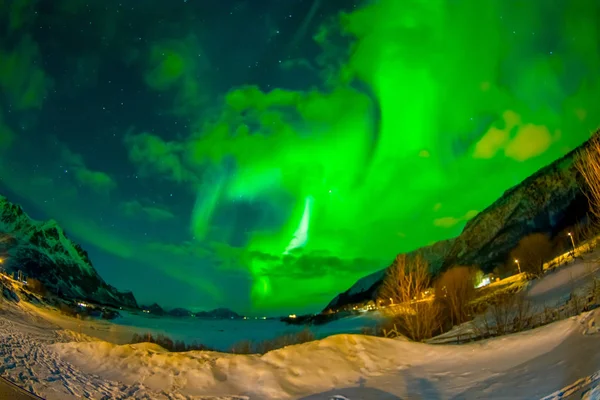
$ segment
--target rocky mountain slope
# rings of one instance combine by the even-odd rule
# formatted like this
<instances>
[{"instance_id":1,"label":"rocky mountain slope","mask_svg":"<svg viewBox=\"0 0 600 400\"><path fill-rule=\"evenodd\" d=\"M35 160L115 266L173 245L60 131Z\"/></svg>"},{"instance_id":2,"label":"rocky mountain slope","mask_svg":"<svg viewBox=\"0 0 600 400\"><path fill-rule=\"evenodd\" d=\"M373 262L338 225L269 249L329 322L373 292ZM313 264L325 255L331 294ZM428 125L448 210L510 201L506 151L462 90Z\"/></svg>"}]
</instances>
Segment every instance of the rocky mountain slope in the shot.
<instances>
[{"instance_id":1,"label":"rocky mountain slope","mask_svg":"<svg viewBox=\"0 0 600 400\"><path fill-rule=\"evenodd\" d=\"M587 199L579 187L582 178L573 165L578 148L562 158L543 168L516 186L508 190L495 202L468 222L459 236L421 249L424 256L429 262L433 271L443 270L453 265L477 265L487 272L507 263L510 253L517 245L521 238L535 232L542 232L554 236L558 233L584 219L589 209ZM335 297L325 309L339 308L345 305L373 299L386 271L385 268L357 281L351 288Z\"/></svg>"},{"instance_id":2,"label":"rocky mountain slope","mask_svg":"<svg viewBox=\"0 0 600 400\"><path fill-rule=\"evenodd\" d=\"M118 306L137 307L136 300L131 292L121 292L106 283L99 275L93 266L87 254L79 245L72 242L65 234L61 227L53 220L42 222L33 220L23 211L21 207L8 201L4 196L0 196L0 255L3 260L2 265L8 272L21 270L25 276L40 280L48 290L62 297L89 301L106 305Z\"/></svg>"}]
</instances>

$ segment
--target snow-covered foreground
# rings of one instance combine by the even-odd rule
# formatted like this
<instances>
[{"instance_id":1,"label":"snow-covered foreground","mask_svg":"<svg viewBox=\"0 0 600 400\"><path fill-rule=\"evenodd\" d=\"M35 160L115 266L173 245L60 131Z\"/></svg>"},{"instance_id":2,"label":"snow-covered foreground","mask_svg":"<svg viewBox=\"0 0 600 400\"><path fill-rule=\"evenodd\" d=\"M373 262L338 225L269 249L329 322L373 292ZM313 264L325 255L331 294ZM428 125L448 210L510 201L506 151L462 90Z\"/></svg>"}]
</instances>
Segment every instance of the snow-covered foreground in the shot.
<instances>
[{"instance_id":1,"label":"snow-covered foreground","mask_svg":"<svg viewBox=\"0 0 600 400\"><path fill-rule=\"evenodd\" d=\"M264 355L236 355L212 352L169 353L152 344L116 345L62 329L41 319L25 307L4 304L0 316L0 374L49 399L90 398L137 398L156 399L213 398L217 395L224 399L331 399L335 394L351 399L451 399L455 398L532 399L551 395L558 399L561 394L552 394L584 378L583 384L576 385L572 391L581 393L593 381L594 373L600 370L600 333L600 309L532 331L465 345L432 345L358 335L336 335L317 341L273 351Z\"/></svg>"},{"instance_id":2,"label":"snow-covered foreground","mask_svg":"<svg viewBox=\"0 0 600 400\"><path fill-rule=\"evenodd\" d=\"M530 331L463 345L436 345L350 334L333 335L317 341L276 350L263 355L237 355L213 352L170 353L155 345L147 344L126 345L134 332L165 333L174 338L224 348L242 339L264 340L301 327L289 327L277 321L209 321L163 318L159 319L128 315L118 324L102 321L82 321L64 316L47 308L39 308L24 302L16 304L0 300L0 375L47 399L93 398L98 399L279 399L472 399L551 399L578 398L600 399L600 388L594 389L600 381L600 309ZM540 304L563 302L575 286L582 288L591 284L598 271L581 262L560 269L531 284L526 291L529 299ZM335 321L320 328L319 336L340 332L355 332L363 325L376 323L377 315L367 314L359 317Z\"/></svg>"}]
</instances>

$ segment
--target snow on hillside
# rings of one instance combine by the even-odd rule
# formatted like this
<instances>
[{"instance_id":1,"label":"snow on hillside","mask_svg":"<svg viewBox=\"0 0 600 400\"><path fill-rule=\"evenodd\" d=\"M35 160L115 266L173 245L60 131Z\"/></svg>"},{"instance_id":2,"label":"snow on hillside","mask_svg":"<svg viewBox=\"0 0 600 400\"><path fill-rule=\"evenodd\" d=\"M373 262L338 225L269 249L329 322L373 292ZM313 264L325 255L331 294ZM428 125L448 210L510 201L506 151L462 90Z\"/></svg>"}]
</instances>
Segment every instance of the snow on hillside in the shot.
<instances>
[{"instance_id":1,"label":"snow on hillside","mask_svg":"<svg viewBox=\"0 0 600 400\"><path fill-rule=\"evenodd\" d=\"M9 202L5 197L0 195L0 232L5 232L12 238L18 240L21 245L43 253L51 261L58 264L64 262L77 265L81 272L90 275L94 275L95 273L86 255L83 254L71 240L66 237L62 229L55 220L41 221L37 221L30 218L20 207Z\"/></svg>"},{"instance_id":2,"label":"snow on hillside","mask_svg":"<svg viewBox=\"0 0 600 400\"><path fill-rule=\"evenodd\" d=\"M120 292L108 285L99 275L93 266L86 252L77 244L71 241L65 234L61 227L53 220L42 222L33 220L23 211L21 207L8 201L5 197L0 196L0 251L3 255L3 267L10 271L22 271L26 276L35 278L41 281L50 291L74 298L89 300L104 304L133 306L137 306L135 299L130 292Z\"/></svg>"}]
</instances>

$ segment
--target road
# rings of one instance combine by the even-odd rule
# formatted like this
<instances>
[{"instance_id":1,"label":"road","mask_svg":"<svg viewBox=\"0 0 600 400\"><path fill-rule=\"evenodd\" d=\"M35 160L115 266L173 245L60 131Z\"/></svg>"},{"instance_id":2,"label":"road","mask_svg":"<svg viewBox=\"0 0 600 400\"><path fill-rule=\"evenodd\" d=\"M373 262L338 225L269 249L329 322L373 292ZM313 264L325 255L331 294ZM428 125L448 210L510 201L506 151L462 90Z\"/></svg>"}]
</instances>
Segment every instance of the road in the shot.
<instances>
[{"instance_id":1,"label":"road","mask_svg":"<svg viewBox=\"0 0 600 400\"><path fill-rule=\"evenodd\" d=\"M42 399L42 398L27 391L23 389L11 382L0 376L0 400L10 399L11 400L21 400Z\"/></svg>"}]
</instances>

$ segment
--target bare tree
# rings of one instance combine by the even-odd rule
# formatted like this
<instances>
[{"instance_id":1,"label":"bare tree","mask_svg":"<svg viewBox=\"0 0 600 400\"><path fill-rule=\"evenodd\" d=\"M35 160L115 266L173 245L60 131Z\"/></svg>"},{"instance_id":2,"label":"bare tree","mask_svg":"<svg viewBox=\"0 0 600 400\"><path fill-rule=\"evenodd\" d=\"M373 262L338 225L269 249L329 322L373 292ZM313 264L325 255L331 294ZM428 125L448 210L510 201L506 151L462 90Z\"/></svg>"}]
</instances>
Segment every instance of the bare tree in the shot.
<instances>
[{"instance_id":1,"label":"bare tree","mask_svg":"<svg viewBox=\"0 0 600 400\"><path fill-rule=\"evenodd\" d=\"M592 215L595 222L600 221L600 129L593 134L588 142L578 153L575 162L575 166L584 179L586 186L584 192L588 199Z\"/></svg>"},{"instance_id":2,"label":"bare tree","mask_svg":"<svg viewBox=\"0 0 600 400\"><path fill-rule=\"evenodd\" d=\"M554 249L550 240L547 235L540 233L536 233L527 236L521 239L518 245L511 253L512 258L518 261L522 271L531 275L538 276L543 273L543 264L551 259L553 255Z\"/></svg>"},{"instance_id":3,"label":"bare tree","mask_svg":"<svg viewBox=\"0 0 600 400\"><path fill-rule=\"evenodd\" d=\"M394 262L388 269L378 293L378 300L390 305L384 310L390 320L397 321L401 328L411 339L418 341L431 337L440 325L441 309L438 302L424 297L431 284L431 277L427 261L419 254L413 257L402 254L397 256Z\"/></svg>"},{"instance_id":4,"label":"bare tree","mask_svg":"<svg viewBox=\"0 0 600 400\"><path fill-rule=\"evenodd\" d=\"M435 294L436 298L443 302L449 313L450 318L453 325L461 324L469 319L469 311L470 304L475 295L475 280L478 270L474 268L463 266L455 266L444 272L436 283Z\"/></svg>"}]
</instances>

